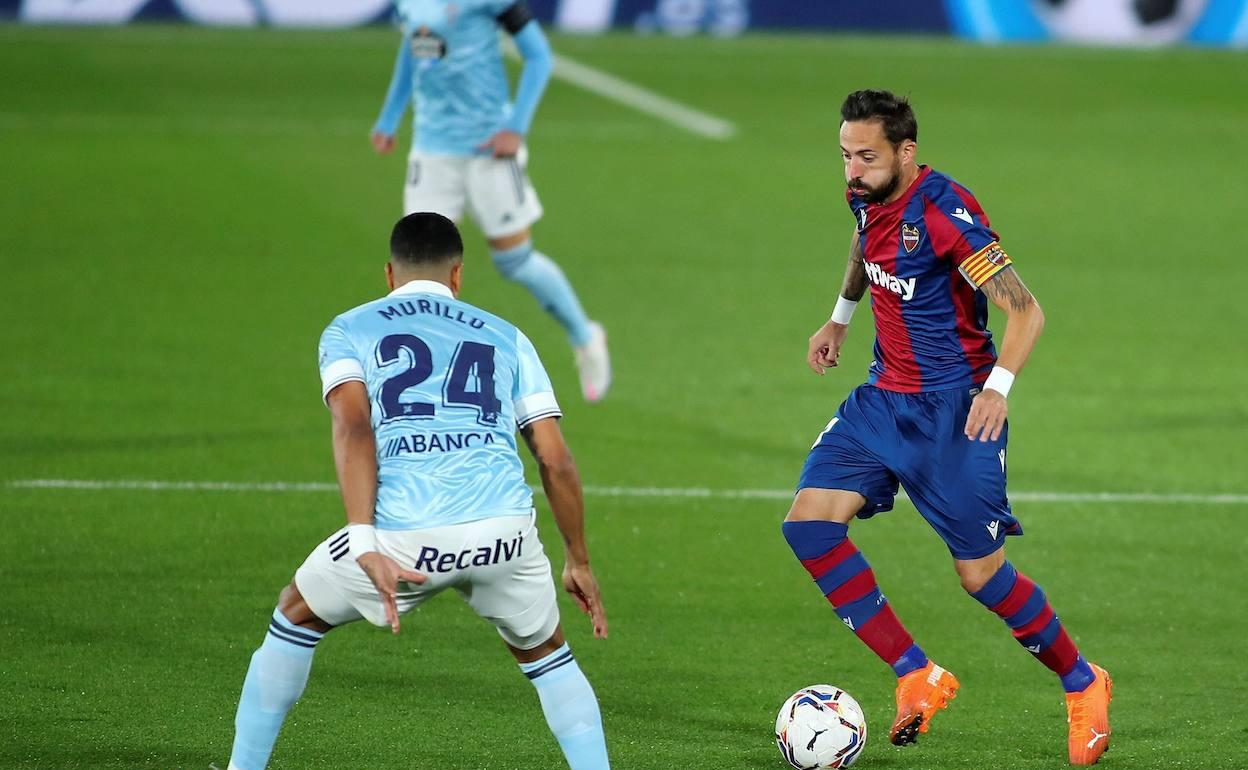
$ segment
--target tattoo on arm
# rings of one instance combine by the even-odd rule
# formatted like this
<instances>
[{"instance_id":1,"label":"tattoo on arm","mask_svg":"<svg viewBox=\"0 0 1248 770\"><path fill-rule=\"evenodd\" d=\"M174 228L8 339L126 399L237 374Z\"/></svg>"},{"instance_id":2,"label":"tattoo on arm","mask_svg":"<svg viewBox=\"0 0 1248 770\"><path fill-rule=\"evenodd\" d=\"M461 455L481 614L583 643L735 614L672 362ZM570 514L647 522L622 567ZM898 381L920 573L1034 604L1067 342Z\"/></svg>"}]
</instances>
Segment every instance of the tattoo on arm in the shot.
<instances>
[{"instance_id":1,"label":"tattoo on arm","mask_svg":"<svg viewBox=\"0 0 1248 770\"><path fill-rule=\"evenodd\" d=\"M984 292L994 303L1003 308L1008 307L1015 311L1024 311L1035 301L1033 296L1020 279L1011 265L994 276L981 287Z\"/></svg>"},{"instance_id":2,"label":"tattoo on arm","mask_svg":"<svg viewBox=\"0 0 1248 770\"><path fill-rule=\"evenodd\" d=\"M868 281L865 269L864 258L860 243L859 234L855 231L851 245L847 268L841 294L845 299L853 301L859 301L865 293L868 285Z\"/></svg>"}]
</instances>

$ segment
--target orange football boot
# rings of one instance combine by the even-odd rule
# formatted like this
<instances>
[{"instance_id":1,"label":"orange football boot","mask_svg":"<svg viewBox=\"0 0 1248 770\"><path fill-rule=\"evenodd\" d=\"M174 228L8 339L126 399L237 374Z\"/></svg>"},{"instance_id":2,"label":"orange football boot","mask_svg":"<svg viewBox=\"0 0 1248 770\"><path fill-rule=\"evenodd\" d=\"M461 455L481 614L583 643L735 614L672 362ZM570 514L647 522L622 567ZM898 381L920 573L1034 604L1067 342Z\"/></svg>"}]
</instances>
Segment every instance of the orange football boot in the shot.
<instances>
[{"instance_id":1,"label":"orange football boot","mask_svg":"<svg viewBox=\"0 0 1248 770\"><path fill-rule=\"evenodd\" d=\"M1070 763L1076 765L1091 765L1096 763L1104 752L1108 750L1110 741L1110 729L1107 710L1111 699L1112 681L1107 671L1094 664L1090 664L1095 676L1093 681L1083 692L1066 694L1066 705L1068 714L1069 732L1068 746Z\"/></svg>"},{"instance_id":2,"label":"orange football boot","mask_svg":"<svg viewBox=\"0 0 1248 770\"><path fill-rule=\"evenodd\" d=\"M959 686L956 676L929 660L927 665L900 678L896 690L897 715L888 735L893 745L903 745L915 742L919 733L926 733L931 719L935 712L946 707L949 701L954 697Z\"/></svg>"}]
</instances>

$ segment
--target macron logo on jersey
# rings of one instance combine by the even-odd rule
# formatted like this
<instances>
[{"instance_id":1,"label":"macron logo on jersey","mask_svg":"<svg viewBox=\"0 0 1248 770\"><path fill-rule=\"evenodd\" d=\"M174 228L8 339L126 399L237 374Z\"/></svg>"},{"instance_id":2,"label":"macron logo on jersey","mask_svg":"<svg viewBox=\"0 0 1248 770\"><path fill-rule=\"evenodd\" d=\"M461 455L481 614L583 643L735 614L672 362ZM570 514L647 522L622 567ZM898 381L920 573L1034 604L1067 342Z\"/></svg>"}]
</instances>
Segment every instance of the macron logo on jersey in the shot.
<instances>
[{"instance_id":1,"label":"macron logo on jersey","mask_svg":"<svg viewBox=\"0 0 1248 770\"><path fill-rule=\"evenodd\" d=\"M869 262L864 262L868 278L874 283L888 290L901 296L903 301L908 301L914 297L917 278L902 279L893 275L876 264Z\"/></svg>"}]
</instances>

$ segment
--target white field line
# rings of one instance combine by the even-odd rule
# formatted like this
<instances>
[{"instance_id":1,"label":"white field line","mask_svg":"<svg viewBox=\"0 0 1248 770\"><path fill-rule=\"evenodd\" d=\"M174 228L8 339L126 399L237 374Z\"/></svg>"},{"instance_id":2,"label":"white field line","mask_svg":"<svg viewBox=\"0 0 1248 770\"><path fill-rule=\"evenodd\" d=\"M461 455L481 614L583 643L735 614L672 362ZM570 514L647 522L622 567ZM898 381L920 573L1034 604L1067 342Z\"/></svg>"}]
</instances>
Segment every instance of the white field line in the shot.
<instances>
[{"instance_id":1,"label":"white field line","mask_svg":"<svg viewBox=\"0 0 1248 770\"><path fill-rule=\"evenodd\" d=\"M736 127L730 122L667 98L642 87L560 55L555 55L553 76L610 100L618 102L700 136L715 140L728 140L736 134Z\"/></svg>"},{"instance_id":2,"label":"white field line","mask_svg":"<svg viewBox=\"0 0 1248 770\"><path fill-rule=\"evenodd\" d=\"M39 489L171 491L314 493L336 492L338 488L335 483L315 482L251 482L205 481L43 479L23 479L4 482L8 488ZM1248 494L1073 492L1022 491L1009 493L1013 502L1092 504L1159 504L1248 505ZM785 500L793 497L793 490L779 489L729 489L661 487L607 486L588 485L583 489L586 495L595 497L680 499Z\"/></svg>"},{"instance_id":3,"label":"white field line","mask_svg":"<svg viewBox=\"0 0 1248 770\"><path fill-rule=\"evenodd\" d=\"M602 97L627 106L694 134L713 140L728 140L736 134L736 128L733 123L675 101L635 84L605 72L555 53L553 72L554 77ZM510 56L518 58L514 45L508 40L505 49Z\"/></svg>"}]
</instances>

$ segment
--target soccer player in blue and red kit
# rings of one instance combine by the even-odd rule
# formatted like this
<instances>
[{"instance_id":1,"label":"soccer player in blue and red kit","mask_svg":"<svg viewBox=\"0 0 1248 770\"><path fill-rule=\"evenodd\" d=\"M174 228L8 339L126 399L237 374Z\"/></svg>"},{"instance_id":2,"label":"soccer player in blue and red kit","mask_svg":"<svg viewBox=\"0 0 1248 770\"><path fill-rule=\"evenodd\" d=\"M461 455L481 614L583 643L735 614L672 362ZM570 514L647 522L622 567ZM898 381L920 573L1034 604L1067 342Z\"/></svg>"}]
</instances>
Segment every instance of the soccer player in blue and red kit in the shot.
<instances>
[{"instance_id":1,"label":"soccer player in blue and red kit","mask_svg":"<svg viewBox=\"0 0 1248 770\"><path fill-rule=\"evenodd\" d=\"M810 338L807 363L818 375L835 366L856 304L870 287L877 337L867 383L853 390L811 448L783 529L784 537L843 622L897 673L897 714L889 739L898 746L914 742L959 688L956 677L927 658L887 603L868 564L848 537L848 523L891 509L900 483L920 513L946 542L965 591L1004 620L1019 643L1059 677L1066 692L1071 764L1094 764L1109 745L1110 675L1082 657L1040 588L1005 559L1004 537L1023 534L1006 496L1007 396L1044 326L1042 309L1021 281L978 202L967 189L932 168L916 164L917 121L908 102L884 91L866 90L850 94L842 105L840 136L850 206L856 221L845 280L832 317ZM989 299L1008 316L999 355L987 327Z\"/></svg>"}]
</instances>

